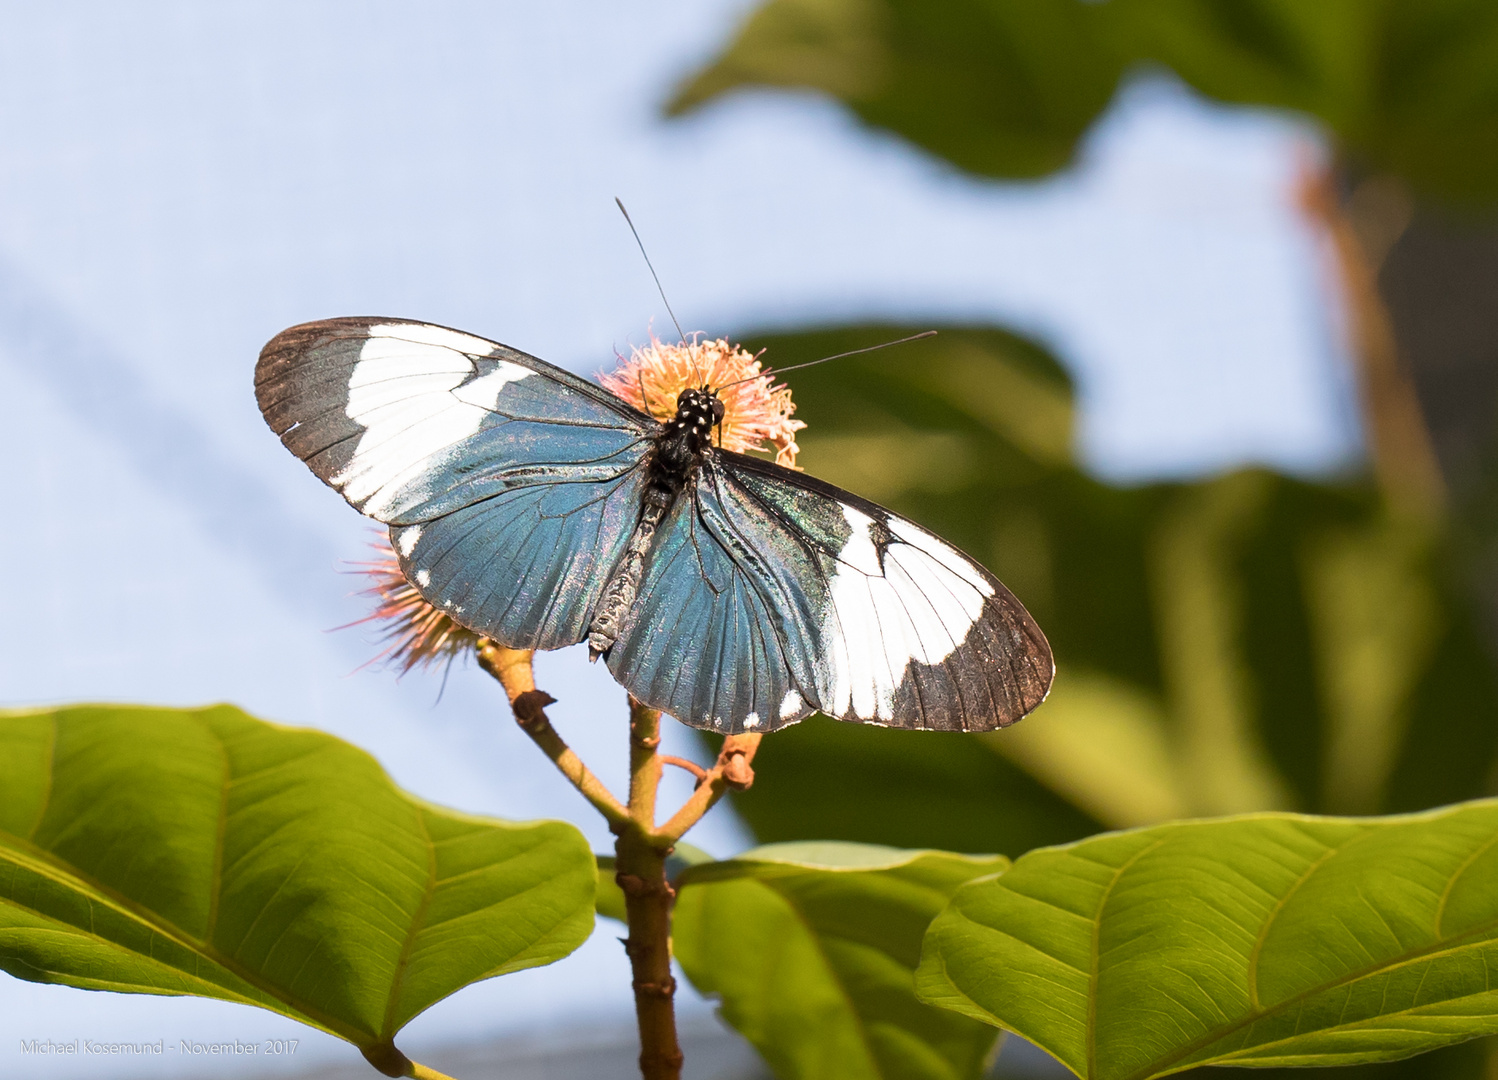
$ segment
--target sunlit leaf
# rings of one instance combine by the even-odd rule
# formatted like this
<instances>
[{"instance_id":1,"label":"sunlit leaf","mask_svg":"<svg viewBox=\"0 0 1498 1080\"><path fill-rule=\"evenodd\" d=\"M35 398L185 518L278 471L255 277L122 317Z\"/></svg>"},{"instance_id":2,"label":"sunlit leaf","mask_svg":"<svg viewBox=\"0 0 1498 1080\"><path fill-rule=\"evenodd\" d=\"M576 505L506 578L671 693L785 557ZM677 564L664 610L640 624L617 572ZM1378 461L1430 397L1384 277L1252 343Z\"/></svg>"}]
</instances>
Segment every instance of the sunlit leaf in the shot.
<instances>
[{"instance_id":1,"label":"sunlit leaf","mask_svg":"<svg viewBox=\"0 0 1498 1080\"><path fill-rule=\"evenodd\" d=\"M674 926L674 949L685 971L699 991L720 998L722 1016L755 1045L782 1080L957 1080L978 1075L995 1040L992 1027L918 1002L912 979L926 928L960 884L1009 865L1001 856L975 857L837 843L811 843L762 846L731 860L697 865L681 874Z\"/></svg>"},{"instance_id":2,"label":"sunlit leaf","mask_svg":"<svg viewBox=\"0 0 1498 1080\"><path fill-rule=\"evenodd\" d=\"M558 960L582 944L592 930L595 871L592 856L579 830L562 822L509 823L436 808L397 789L370 755L326 734L263 723L228 705L191 710L82 705L58 710L0 713L0 968L20 978L91 989L203 996L261 1006L341 1036L377 1057L410 1018L470 982Z\"/></svg>"},{"instance_id":3,"label":"sunlit leaf","mask_svg":"<svg viewBox=\"0 0 1498 1080\"><path fill-rule=\"evenodd\" d=\"M1403 818L1344 819L1272 814L1161 826L1099 837L1021 857L1006 874L965 886L929 930L916 983L923 999L1018 1033L1045 1048L1087 1080L1143 1080L1198 1064L1335 1065L1400 1058L1498 1030L1498 801L1485 801Z\"/></svg>"}]
</instances>

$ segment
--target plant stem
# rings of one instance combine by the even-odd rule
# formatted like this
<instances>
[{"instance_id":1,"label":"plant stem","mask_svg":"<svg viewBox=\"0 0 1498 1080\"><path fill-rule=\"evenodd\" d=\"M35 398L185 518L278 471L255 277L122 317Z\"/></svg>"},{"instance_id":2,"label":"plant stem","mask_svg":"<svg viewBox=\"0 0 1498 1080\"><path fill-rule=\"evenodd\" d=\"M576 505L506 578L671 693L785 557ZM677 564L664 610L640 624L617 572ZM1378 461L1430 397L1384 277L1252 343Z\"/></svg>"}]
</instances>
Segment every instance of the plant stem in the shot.
<instances>
[{"instance_id":1,"label":"plant stem","mask_svg":"<svg viewBox=\"0 0 1498 1080\"><path fill-rule=\"evenodd\" d=\"M752 760L760 742L759 734L728 736L711 770L659 754L661 713L630 698L630 787L627 807L620 802L563 741L545 715L544 706L556 700L535 686L531 651L509 649L482 638L476 650L480 666L504 686L518 724L583 796L605 817L616 838L615 879L624 894L629 935L625 947L631 961L641 1052L639 1062L644 1080L679 1080L683 1059L675 1027L674 998L676 983L671 972L671 915L675 894L666 874L666 860L677 841L731 788L743 790L753 783ZM655 825L657 791L666 761L690 769L699 780L692 796L662 828ZM442 1080L439 1073L419 1073L426 1080Z\"/></svg>"},{"instance_id":2,"label":"plant stem","mask_svg":"<svg viewBox=\"0 0 1498 1080\"><path fill-rule=\"evenodd\" d=\"M517 723L582 795L607 819L612 829L629 822L629 812L568 746L552 726L544 712L544 706L556 700L535 687L532 662L533 652L502 647L487 639L482 639L476 651L479 665L504 686Z\"/></svg>"},{"instance_id":3,"label":"plant stem","mask_svg":"<svg viewBox=\"0 0 1498 1080\"><path fill-rule=\"evenodd\" d=\"M413 1080L454 1080L448 1075L408 1059L391 1041L385 1043L362 1047L361 1051L369 1062L381 1073L390 1077L404 1077Z\"/></svg>"},{"instance_id":4,"label":"plant stem","mask_svg":"<svg viewBox=\"0 0 1498 1080\"><path fill-rule=\"evenodd\" d=\"M629 934L625 947L631 962L641 1052L639 1062L644 1080L679 1080L683 1059L675 1027L674 1005L675 981L671 971L670 926L674 892L666 878L666 858L672 848L654 834L655 802L662 770L659 747L660 713L630 699L630 826L616 831L616 880L624 894Z\"/></svg>"},{"instance_id":5,"label":"plant stem","mask_svg":"<svg viewBox=\"0 0 1498 1080\"><path fill-rule=\"evenodd\" d=\"M1428 521L1440 518L1447 500L1445 483L1412 378L1401 359L1391 317L1378 288L1377 265L1383 254L1368 251L1339 194L1333 169L1310 170L1301 179L1300 201L1306 213L1323 228L1331 242L1348 315L1350 335L1364 422L1375 476L1392 508Z\"/></svg>"},{"instance_id":6,"label":"plant stem","mask_svg":"<svg viewBox=\"0 0 1498 1080\"><path fill-rule=\"evenodd\" d=\"M726 736L717 761L712 769L705 772L691 798L662 826L654 832L658 840L674 844L731 788L738 790L746 790L753 782L752 760L762 737L759 733Z\"/></svg>"},{"instance_id":7,"label":"plant stem","mask_svg":"<svg viewBox=\"0 0 1498 1080\"><path fill-rule=\"evenodd\" d=\"M436 1070L412 1061L410 1070L404 1075L415 1080L453 1080L453 1078Z\"/></svg>"}]
</instances>

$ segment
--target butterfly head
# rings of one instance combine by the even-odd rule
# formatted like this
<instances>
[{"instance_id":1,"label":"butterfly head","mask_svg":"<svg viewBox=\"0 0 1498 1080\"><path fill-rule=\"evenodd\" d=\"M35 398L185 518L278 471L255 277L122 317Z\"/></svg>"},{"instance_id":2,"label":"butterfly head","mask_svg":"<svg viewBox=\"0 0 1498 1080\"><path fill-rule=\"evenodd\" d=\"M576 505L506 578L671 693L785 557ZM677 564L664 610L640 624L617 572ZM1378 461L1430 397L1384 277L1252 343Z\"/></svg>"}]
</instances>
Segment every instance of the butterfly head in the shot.
<instances>
[{"instance_id":1,"label":"butterfly head","mask_svg":"<svg viewBox=\"0 0 1498 1080\"><path fill-rule=\"evenodd\" d=\"M669 427L673 431L686 435L697 448L704 449L711 444L712 429L722 421L725 413L725 405L716 392L705 387L688 387L680 392L677 401L677 411Z\"/></svg>"}]
</instances>

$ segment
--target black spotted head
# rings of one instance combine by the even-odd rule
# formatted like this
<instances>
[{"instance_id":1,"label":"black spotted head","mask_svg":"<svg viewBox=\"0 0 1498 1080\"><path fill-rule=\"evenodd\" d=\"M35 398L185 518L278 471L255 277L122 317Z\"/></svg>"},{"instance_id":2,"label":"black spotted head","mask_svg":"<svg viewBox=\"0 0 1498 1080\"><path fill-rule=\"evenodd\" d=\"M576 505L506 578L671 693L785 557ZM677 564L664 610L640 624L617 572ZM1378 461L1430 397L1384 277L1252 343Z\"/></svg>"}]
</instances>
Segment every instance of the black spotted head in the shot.
<instances>
[{"instance_id":1,"label":"black spotted head","mask_svg":"<svg viewBox=\"0 0 1498 1080\"><path fill-rule=\"evenodd\" d=\"M705 388L687 387L678 395L676 415L668 426L668 432L685 436L695 452L705 452L711 445L713 428L723 419L725 408L724 404L715 391Z\"/></svg>"},{"instance_id":2,"label":"black spotted head","mask_svg":"<svg viewBox=\"0 0 1498 1080\"><path fill-rule=\"evenodd\" d=\"M702 407L711 410L705 428L711 432L711 448L740 453L773 454L776 463L795 468L795 432L806 425L795 419L790 388L775 383L773 374L762 369L761 356L720 338L671 344L654 340L649 348L637 349L613 372L600 373L599 380L605 388L662 423L662 435L674 432L684 451L691 452L686 434L698 430L695 422ZM693 456L704 457L707 446Z\"/></svg>"}]
</instances>

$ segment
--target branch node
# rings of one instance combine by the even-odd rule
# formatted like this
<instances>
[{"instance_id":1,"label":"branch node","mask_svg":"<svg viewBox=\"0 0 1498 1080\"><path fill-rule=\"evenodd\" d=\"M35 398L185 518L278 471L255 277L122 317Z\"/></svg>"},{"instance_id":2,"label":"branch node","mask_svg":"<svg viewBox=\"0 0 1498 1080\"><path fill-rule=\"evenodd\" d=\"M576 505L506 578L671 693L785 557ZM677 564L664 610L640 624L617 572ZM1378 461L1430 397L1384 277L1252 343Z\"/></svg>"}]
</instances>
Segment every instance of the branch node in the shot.
<instances>
[{"instance_id":1,"label":"branch node","mask_svg":"<svg viewBox=\"0 0 1498 1080\"><path fill-rule=\"evenodd\" d=\"M741 791L749 789L754 781L754 772L750 763L750 756L743 749L736 749L726 753L722 768L722 774L727 785L735 790Z\"/></svg>"},{"instance_id":2,"label":"branch node","mask_svg":"<svg viewBox=\"0 0 1498 1080\"><path fill-rule=\"evenodd\" d=\"M673 997L676 989L677 984L675 978L669 976L662 981L658 982L635 980L632 985L636 994L669 999Z\"/></svg>"},{"instance_id":3,"label":"branch node","mask_svg":"<svg viewBox=\"0 0 1498 1080\"><path fill-rule=\"evenodd\" d=\"M638 897L643 897L655 895L675 896L675 891L668 882L663 879L655 882L649 881L636 875L620 872L615 875L615 882L627 896Z\"/></svg>"},{"instance_id":4,"label":"branch node","mask_svg":"<svg viewBox=\"0 0 1498 1080\"><path fill-rule=\"evenodd\" d=\"M546 724L548 720L543 711L545 706L556 702L555 698L543 690L534 689L518 693L512 700L512 709L516 720L524 729Z\"/></svg>"}]
</instances>

